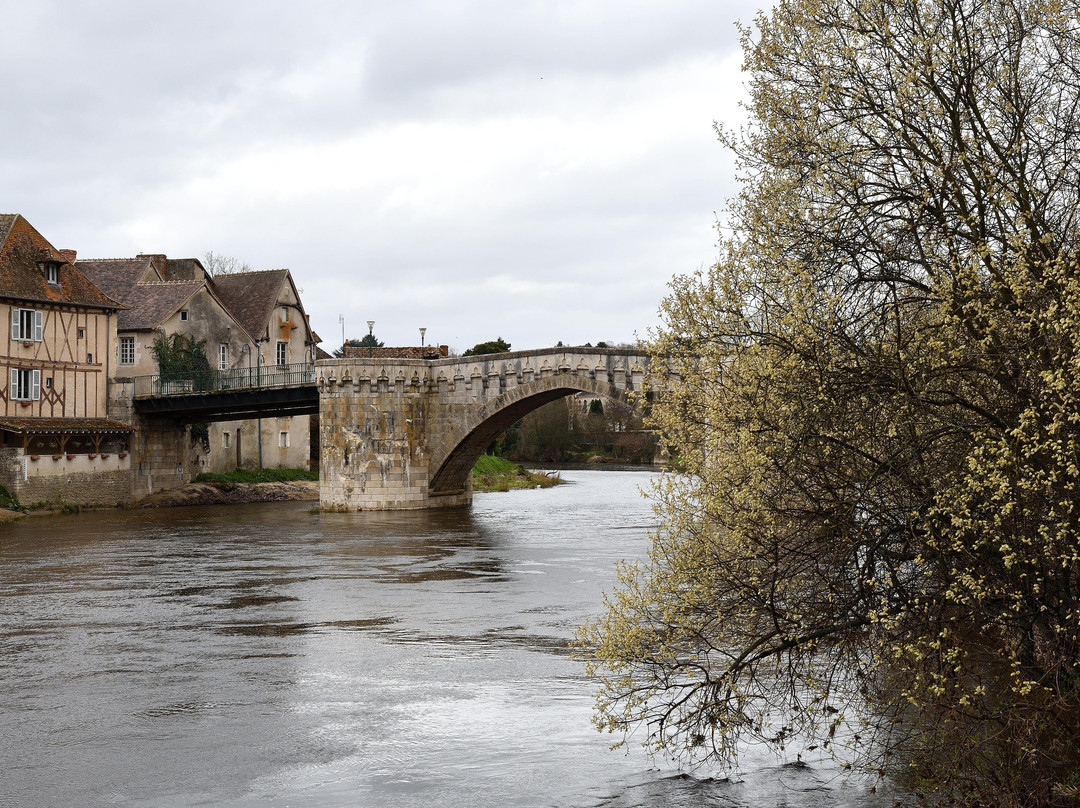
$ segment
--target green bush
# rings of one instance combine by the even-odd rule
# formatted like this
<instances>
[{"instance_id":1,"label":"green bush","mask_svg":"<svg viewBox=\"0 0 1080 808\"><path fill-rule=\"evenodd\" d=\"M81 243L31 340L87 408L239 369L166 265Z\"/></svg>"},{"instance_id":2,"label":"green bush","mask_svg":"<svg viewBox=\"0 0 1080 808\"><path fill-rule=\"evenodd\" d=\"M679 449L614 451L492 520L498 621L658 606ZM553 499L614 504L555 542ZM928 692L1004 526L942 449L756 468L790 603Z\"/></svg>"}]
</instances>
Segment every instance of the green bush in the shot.
<instances>
[{"instance_id":1,"label":"green bush","mask_svg":"<svg viewBox=\"0 0 1080 808\"><path fill-rule=\"evenodd\" d=\"M318 472L299 468L251 470L238 468L232 471L224 473L201 473L195 477L195 482L245 483L287 482L300 480L315 481L319 479Z\"/></svg>"}]
</instances>

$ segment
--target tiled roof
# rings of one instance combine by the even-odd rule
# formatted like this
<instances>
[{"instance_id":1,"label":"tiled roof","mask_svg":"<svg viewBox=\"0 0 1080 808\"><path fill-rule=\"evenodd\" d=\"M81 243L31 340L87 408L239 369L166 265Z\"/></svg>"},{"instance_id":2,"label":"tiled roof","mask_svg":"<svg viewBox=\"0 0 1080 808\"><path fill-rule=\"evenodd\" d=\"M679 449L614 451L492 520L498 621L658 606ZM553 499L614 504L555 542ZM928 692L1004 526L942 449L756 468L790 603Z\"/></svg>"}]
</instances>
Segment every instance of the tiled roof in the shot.
<instances>
[{"instance_id":1,"label":"tiled roof","mask_svg":"<svg viewBox=\"0 0 1080 808\"><path fill-rule=\"evenodd\" d=\"M7 236L18 215L14 214L0 214L0 245L6 242Z\"/></svg>"},{"instance_id":2,"label":"tiled roof","mask_svg":"<svg viewBox=\"0 0 1080 808\"><path fill-rule=\"evenodd\" d=\"M65 257L36 231L23 217L17 214L0 214L0 296L20 300L48 302L63 302L111 308L121 308L116 301L101 290L78 269L66 261ZM59 284L49 284L37 264L42 261L59 264Z\"/></svg>"},{"instance_id":3,"label":"tiled roof","mask_svg":"<svg viewBox=\"0 0 1080 808\"><path fill-rule=\"evenodd\" d=\"M125 304L131 290L150 273L150 279L159 280L158 275L152 271L153 267L150 258L145 257L137 258L77 260L76 265L90 280L110 297Z\"/></svg>"},{"instance_id":4,"label":"tiled roof","mask_svg":"<svg viewBox=\"0 0 1080 808\"><path fill-rule=\"evenodd\" d=\"M421 359L421 358L432 359L444 358L448 356L448 346L444 345L438 346L424 346L422 356L420 346L387 347L378 347L370 348L350 345L345 347L345 358L370 358Z\"/></svg>"},{"instance_id":5,"label":"tiled roof","mask_svg":"<svg viewBox=\"0 0 1080 808\"><path fill-rule=\"evenodd\" d=\"M133 427L123 423L109 419L99 418L1 418L0 423L0 429L18 433L56 433L89 432L129 433L134 431Z\"/></svg>"},{"instance_id":6,"label":"tiled roof","mask_svg":"<svg viewBox=\"0 0 1080 808\"><path fill-rule=\"evenodd\" d=\"M133 330L153 330L179 309L195 294L203 288L202 282L159 282L139 284L126 293L123 302L128 308L120 312L118 324L118 331Z\"/></svg>"},{"instance_id":7,"label":"tiled roof","mask_svg":"<svg viewBox=\"0 0 1080 808\"><path fill-rule=\"evenodd\" d=\"M256 340L262 339L279 296L282 286L290 270L278 269L216 276L212 280L212 287L223 304L247 332Z\"/></svg>"}]
</instances>

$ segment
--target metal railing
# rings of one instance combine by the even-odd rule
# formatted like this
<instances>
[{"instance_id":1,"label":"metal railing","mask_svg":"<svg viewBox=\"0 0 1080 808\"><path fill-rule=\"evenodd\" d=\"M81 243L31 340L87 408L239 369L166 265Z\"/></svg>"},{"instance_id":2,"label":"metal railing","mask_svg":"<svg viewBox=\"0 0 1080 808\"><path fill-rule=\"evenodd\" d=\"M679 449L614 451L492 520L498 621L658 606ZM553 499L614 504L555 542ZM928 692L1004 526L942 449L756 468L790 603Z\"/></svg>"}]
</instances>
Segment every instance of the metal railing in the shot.
<instances>
[{"instance_id":1,"label":"metal railing","mask_svg":"<svg viewBox=\"0 0 1080 808\"><path fill-rule=\"evenodd\" d=\"M310 363L296 363L285 365L269 365L221 370L212 370L196 374L190 378L162 380L159 375L140 376L133 378L133 397L140 398L196 394L311 385L315 383L315 366Z\"/></svg>"}]
</instances>

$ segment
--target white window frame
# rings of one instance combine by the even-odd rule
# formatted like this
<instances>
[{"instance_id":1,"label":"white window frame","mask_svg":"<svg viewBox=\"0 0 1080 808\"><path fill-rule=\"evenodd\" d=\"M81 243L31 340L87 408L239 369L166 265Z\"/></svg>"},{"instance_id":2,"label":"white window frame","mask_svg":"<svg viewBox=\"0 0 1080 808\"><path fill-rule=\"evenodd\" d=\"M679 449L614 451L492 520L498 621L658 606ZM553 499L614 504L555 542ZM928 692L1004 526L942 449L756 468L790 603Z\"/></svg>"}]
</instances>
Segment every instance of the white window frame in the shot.
<instances>
[{"instance_id":1,"label":"white window frame","mask_svg":"<svg viewBox=\"0 0 1080 808\"><path fill-rule=\"evenodd\" d=\"M12 308L11 332L12 340L27 342L41 342L43 338L43 318L44 312L39 310L20 308Z\"/></svg>"},{"instance_id":2,"label":"white window frame","mask_svg":"<svg viewBox=\"0 0 1080 808\"><path fill-rule=\"evenodd\" d=\"M119 356L118 361L120 365L131 365L135 364L135 337L123 336L119 338Z\"/></svg>"},{"instance_id":3,"label":"white window frame","mask_svg":"<svg viewBox=\"0 0 1080 808\"><path fill-rule=\"evenodd\" d=\"M276 349L277 366L287 366L288 350L288 343L283 341L278 341Z\"/></svg>"},{"instance_id":4,"label":"white window frame","mask_svg":"<svg viewBox=\"0 0 1080 808\"><path fill-rule=\"evenodd\" d=\"M231 436L229 431L227 430L222 432L222 448L226 449L230 449L230 440Z\"/></svg>"},{"instance_id":5,"label":"white window frame","mask_svg":"<svg viewBox=\"0 0 1080 808\"><path fill-rule=\"evenodd\" d=\"M36 401L41 399L41 369L29 369L11 368L9 374L9 400L18 401Z\"/></svg>"},{"instance_id":6,"label":"white window frame","mask_svg":"<svg viewBox=\"0 0 1080 808\"><path fill-rule=\"evenodd\" d=\"M287 431L279 431L279 448L289 448L290 444L290 433Z\"/></svg>"},{"instance_id":7,"label":"white window frame","mask_svg":"<svg viewBox=\"0 0 1080 808\"><path fill-rule=\"evenodd\" d=\"M219 370L228 370L228 344L223 343L219 345Z\"/></svg>"}]
</instances>

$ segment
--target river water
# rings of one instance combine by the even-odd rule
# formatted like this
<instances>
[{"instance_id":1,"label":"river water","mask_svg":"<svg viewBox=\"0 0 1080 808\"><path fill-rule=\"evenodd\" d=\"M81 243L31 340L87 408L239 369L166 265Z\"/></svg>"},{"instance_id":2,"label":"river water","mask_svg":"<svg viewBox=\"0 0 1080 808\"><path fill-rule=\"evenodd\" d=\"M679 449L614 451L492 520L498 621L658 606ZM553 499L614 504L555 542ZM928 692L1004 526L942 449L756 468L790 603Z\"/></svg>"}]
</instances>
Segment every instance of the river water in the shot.
<instances>
[{"instance_id":1,"label":"river water","mask_svg":"<svg viewBox=\"0 0 1080 808\"><path fill-rule=\"evenodd\" d=\"M723 806L804 808L887 805L886 797L840 777L828 761L814 759L809 767L749 751L737 772L683 772L637 749L614 751L589 723L595 686L568 650L577 625L600 611L602 592L614 585L614 562L643 555L654 516L639 491L650 479L644 472L564 471L570 484L542 490L477 495L471 510L318 515L305 503L91 513L23 519L0 527L0 806L484 806Z\"/></svg>"}]
</instances>

